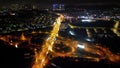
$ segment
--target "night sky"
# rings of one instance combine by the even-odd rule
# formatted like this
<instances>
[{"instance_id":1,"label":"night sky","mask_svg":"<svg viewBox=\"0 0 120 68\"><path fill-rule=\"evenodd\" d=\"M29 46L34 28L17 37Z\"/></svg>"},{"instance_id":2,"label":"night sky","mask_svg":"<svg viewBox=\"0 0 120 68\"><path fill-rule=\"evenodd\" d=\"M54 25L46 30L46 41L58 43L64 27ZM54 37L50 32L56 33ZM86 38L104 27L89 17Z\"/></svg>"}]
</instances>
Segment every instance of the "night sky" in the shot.
<instances>
[{"instance_id":1,"label":"night sky","mask_svg":"<svg viewBox=\"0 0 120 68\"><path fill-rule=\"evenodd\" d=\"M4 3L13 2L33 2L46 3L46 4L49 3L56 3L54 2L61 3L94 3L98 2L96 3L101 2L109 2L107 3L112 2L120 2L120 0L0 0L0 3Z\"/></svg>"},{"instance_id":2,"label":"night sky","mask_svg":"<svg viewBox=\"0 0 120 68\"><path fill-rule=\"evenodd\" d=\"M58 3L71 4L76 4L74 5L79 4L120 4L120 0L0 0L0 5L5 5L18 3L16 4L37 4L35 3L39 4L44 7L47 7L54 3Z\"/></svg>"}]
</instances>

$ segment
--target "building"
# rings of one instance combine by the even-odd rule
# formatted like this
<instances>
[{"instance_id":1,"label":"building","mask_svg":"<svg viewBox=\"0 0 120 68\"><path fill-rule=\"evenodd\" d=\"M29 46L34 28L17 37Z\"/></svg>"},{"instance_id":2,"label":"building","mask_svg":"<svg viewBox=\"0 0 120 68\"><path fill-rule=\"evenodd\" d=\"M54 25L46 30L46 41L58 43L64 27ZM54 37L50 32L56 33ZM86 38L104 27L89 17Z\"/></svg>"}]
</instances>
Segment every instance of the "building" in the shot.
<instances>
[{"instance_id":1,"label":"building","mask_svg":"<svg viewBox=\"0 0 120 68\"><path fill-rule=\"evenodd\" d=\"M65 5L63 4L53 4L52 7L53 11L58 10L65 10Z\"/></svg>"}]
</instances>

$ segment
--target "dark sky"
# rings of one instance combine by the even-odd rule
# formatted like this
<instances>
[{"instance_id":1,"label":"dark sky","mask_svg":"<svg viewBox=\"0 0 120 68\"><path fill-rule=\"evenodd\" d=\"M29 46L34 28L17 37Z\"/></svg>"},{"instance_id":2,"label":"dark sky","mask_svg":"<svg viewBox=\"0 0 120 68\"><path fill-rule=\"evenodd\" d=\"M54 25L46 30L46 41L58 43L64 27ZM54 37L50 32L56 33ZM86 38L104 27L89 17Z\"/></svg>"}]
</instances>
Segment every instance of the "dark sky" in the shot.
<instances>
[{"instance_id":1,"label":"dark sky","mask_svg":"<svg viewBox=\"0 0 120 68\"><path fill-rule=\"evenodd\" d=\"M0 0L2 2L8 2L12 1L10 2L15 1L33 1L46 2L64 2L65 3L74 2L78 3L76 2L105 2L103 1L107 2L111 2L118 1L120 2L119 0Z\"/></svg>"},{"instance_id":2,"label":"dark sky","mask_svg":"<svg viewBox=\"0 0 120 68\"><path fill-rule=\"evenodd\" d=\"M107 3L112 2L120 2L120 0L0 0L0 3L4 3L15 2L33 2L44 3L48 4L46 3L56 3L54 2L59 3L94 3L105 2L109 2Z\"/></svg>"},{"instance_id":3,"label":"dark sky","mask_svg":"<svg viewBox=\"0 0 120 68\"><path fill-rule=\"evenodd\" d=\"M42 6L49 6L53 3L59 3L72 4L103 4L101 3L106 4L110 4L108 3L113 4L120 4L120 0L0 0L0 5L12 4L16 3L21 4L36 4L36 3L41 5Z\"/></svg>"}]
</instances>

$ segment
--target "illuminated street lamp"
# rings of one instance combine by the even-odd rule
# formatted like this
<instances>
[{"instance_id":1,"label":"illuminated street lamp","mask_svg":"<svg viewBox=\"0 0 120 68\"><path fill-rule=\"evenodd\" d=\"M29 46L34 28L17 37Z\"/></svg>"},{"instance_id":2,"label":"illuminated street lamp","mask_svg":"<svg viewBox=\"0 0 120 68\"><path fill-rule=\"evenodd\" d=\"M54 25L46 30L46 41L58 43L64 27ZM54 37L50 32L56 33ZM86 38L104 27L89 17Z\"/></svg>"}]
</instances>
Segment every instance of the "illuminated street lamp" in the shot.
<instances>
[{"instance_id":1,"label":"illuminated street lamp","mask_svg":"<svg viewBox=\"0 0 120 68\"><path fill-rule=\"evenodd\" d=\"M78 44L77 47L83 49L86 47L82 44Z\"/></svg>"},{"instance_id":2,"label":"illuminated street lamp","mask_svg":"<svg viewBox=\"0 0 120 68\"><path fill-rule=\"evenodd\" d=\"M70 31L68 32L72 35L74 35L76 34L72 31Z\"/></svg>"}]
</instances>

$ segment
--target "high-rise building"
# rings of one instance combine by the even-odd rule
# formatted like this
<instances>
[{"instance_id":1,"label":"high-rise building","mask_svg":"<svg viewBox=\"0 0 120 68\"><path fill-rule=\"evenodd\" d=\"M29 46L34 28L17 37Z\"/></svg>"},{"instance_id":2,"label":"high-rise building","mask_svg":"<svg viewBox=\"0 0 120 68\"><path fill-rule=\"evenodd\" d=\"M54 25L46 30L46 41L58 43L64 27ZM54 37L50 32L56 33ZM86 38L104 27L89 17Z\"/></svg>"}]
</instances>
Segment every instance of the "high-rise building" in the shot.
<instances>
[{"instance_id":1,"label":"high-rise building","mask_svg":"<svg viewBox=\"0 0 120 68\"><path fill-rule=\"evenodd\" d=\"M64 6L65 8L64 4L54 4L52 5L53 9L54 10L64 10L65 9Z\"/></svg>"}]
</instances>

